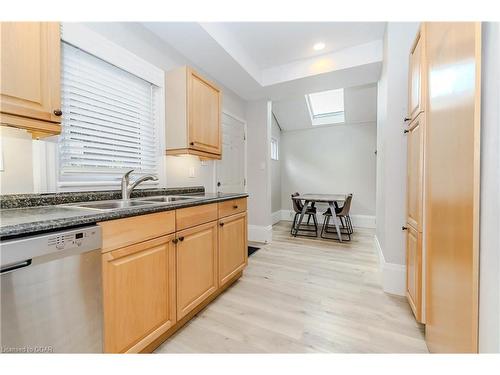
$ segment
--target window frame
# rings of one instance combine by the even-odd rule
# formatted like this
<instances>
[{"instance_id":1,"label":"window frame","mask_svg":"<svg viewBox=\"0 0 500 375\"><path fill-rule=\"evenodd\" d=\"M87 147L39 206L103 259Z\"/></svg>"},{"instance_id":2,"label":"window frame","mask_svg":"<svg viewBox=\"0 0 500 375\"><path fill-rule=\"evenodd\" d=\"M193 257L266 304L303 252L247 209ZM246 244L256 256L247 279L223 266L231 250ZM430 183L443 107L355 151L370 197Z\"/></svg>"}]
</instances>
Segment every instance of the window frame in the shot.
<instances>
[{"instance_id":1,"label":"window frame","mask_svg":"<svg viewBox=\"0 0 500 375\"><path fill-rule=\"evenodd\" d=\"M309 113L312 126L330 125L341 124L345 124L345 90L342 88L338 89L324 90L323 91L306 94L305 98ZM343 111L330 112L328 113L314 114L313 107L311 100L311 94L317 94L322 92L331 91L337 91L342 89Z\"/></svg>"},{"instance_id":2,"label":"window frame","mask_svg":"<svg viewBox=\"0 0 500 375\"><path fill-rule=\"evenodd\" d=\"M270 145L271 147L270 154L271 160L279 161L279 143L277 138L271 137ZM275 144L276 153L275 154L277 155L273 155L273 144Z\"/></svg>"},{"instance_id":3,"label":"window frame","mask_svg":"<svg viewBox=\"0 0 500 375\"><path fill-rule=\"evenodd\" d=\"M154 123L157 140L157 171L158 181L148 181L140 185L149 188L166 186L165 151L165 104L164 100L165 80L165 75L164 71L139 57L128 50L114 43L83 25L72 23L62 23L61 40L78 48L102 60L134 75L156 86L154 97L156 111ZM120 179L111 185L109 181L60 181L60 166L58 153L56 150L53 169L55 173L53 182L49 181L48 186L53 185L58 192L73 191L104 190L117 189L120 185Z\"/></svg>"}]
</instances>

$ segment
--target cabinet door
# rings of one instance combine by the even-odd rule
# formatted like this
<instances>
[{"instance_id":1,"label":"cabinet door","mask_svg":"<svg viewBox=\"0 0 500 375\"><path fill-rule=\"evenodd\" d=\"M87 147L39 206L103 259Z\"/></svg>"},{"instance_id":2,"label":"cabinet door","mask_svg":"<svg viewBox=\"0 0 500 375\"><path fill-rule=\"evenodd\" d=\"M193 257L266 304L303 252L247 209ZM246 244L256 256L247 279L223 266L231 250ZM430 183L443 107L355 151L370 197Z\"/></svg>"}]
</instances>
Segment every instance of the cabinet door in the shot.
<instances>
[{"instance_id":1,"label":"cabinet door","mask_svg":"<svg viewBox=\"0 0 500 375\"><path fill-rule=\"evenodd\" d=\"M406 295L417 321L421 322L421 312L422 308L421 304L422 280L422 249L421 234L412 227L408 225L407 234L407 244L406 265L407 269L406 286Z\"/></svg>"},{"instance_id":2,"label":"cabinet door","mask_svg":"<svg viewBox=\"0 0 500 375\"><path fill-rule=\"evenodd\" d=\"M175 247L173 243L174 235L169 235L119 249L103 254L103 294L104 316L104 344L105 352L139 352L175 324L176 320L175 297Z\"/></svg>"},{"instance_id":3,"label":"cabinet door","mask_svg":"<svg viewBox=\"0 0 500 375\"><path fill-rule=\"evenodd\" d=\"M54 110L60 110L60 44L59 23L33 22L2 22L0 27L1 41L1 84L0 89L1 112L7 114L51 122L61 122L61 117L54 114Z\"/></svg>"},{"instance_id":4,"label":"cabinet door","mask_svg":"<svg viewBox=\"0 0 500 375\"><path fill-rule=\"evenodd\" d=\"M419 33L410 54L409 67L409 78L408 109L408 118L414 119L423 109L422 100L423 102L423 79L422 48L423 42L422 37L422 33Z\"/></svg>"},{"instance_id":5,"label":"cabinet door","mask_svg":"<svg viewBox=\"0 0 500 375\"><path fill-rule=\"evenodd\" d=\"M423 223L423 191L424 153L425 119L424 113L422 113L411 123L407 135L408 139L407 178L407 223L421 232Z\"/></svg>"},{"instance_id":6,"label":"cabinet door","mask_svg":"<svg viewBox=\"0 0 500 375\"><path fill-rule=\"evenodd\" d=\"M220 155L221 151L221 109L220 105L221 91L208 81L204 79L191 70L188 70L188 83L189 87L188 94L189 110L188 147L202 151Z\"/></svg>"},{"instance_id":7,"label":"cabinet door","mask_svg":"<svg viewBox=\"0 0 500 375\"><path fill-rule=\"evenodd\" d=\"M179 320L185 316L208 297L217 290L217 220L206 224L200 225L177 233L176 259L177 269L177 316Z\"/></svg>"},{"instance_id":8,"label":"cabinet door","mask_svg":"<svg viewBox=\"0 0 500 375\"><path fill-rule=\"evenodd\" d=\"M248 248L247 241L247 212L223 218L219 220L219 285L222 286L245 267L247 263Z\"/></svg>"}]
</instances>

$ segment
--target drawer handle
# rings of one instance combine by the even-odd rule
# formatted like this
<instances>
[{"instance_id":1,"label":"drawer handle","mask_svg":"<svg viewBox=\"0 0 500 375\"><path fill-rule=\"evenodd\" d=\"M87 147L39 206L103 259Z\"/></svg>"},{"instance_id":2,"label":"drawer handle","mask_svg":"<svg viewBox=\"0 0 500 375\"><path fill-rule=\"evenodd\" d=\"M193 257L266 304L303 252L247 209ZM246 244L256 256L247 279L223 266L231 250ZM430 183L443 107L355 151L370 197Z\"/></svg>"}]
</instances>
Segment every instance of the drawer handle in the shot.
<instances>
[{"instance_id":1,"label":"drawer handle","mask_svg":"<svg viewBox=\"0 0 500 375\"><path fill-rule=\"evenodd\" d=\"M238 209L238 205L233 205L233 209Z\"/></svg>"},{"instance_id":2,"label":"drawer handle","mask_svg":"<svg viewBox=\"0 0 500 375\"><path fill-rule=\"evenodd\" d=\"M181 243L184 239L184 238L182 235L180 238L179 236L179 241L181 241Z\"/></svg>"},{"instance_id":3,"label":"drawer handle","mask_svg":"<svg viewBox=\"0 0 500 375\"><path fill-rule=\"evenodd\" d=\"M222 222L218 224L222 227L224 226L224 223Z\"/></svg>"},{"instance_id":4,"label":"drawer handle","mask_svg":"<svg viewBox=\"0 0 500 375\"><path fill-rule=\"evenodd\" d=\"M62 115L62 111L59 109L55 109L53 112L55 116L60 116Z\"/></svg>"},{"instance_id":5,"label":"drawer handle","mask_svg":"<svg viewBox=\"0 0 500 375\"><path fill-rule=\"evenodd\" d=\"M193 146L194 146L194 142L190 142L190 145Z\"/></svg>"}]
</instances>

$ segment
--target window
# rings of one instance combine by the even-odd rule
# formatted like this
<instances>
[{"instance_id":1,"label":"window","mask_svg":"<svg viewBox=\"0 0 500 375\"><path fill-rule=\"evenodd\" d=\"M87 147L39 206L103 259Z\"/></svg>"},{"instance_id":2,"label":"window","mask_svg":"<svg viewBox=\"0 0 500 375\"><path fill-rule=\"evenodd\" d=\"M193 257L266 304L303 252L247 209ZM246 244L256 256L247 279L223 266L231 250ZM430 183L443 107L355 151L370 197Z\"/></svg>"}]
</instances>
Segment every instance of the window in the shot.
<instances>
[{"instance_id":1,"label":"window","mask_svg":"<svg viewBox=\"0 0 500 375\"><path fill-rule=\"evenodd\" d=\"M342 123L345 121L344 112L344 89L337 89L335 90L331 90L314 93L309 94L305 96L311 118L312 125L325 125L338 123Z\"/></svg>"},{"instance_id":2,"label":"window","mask_svg":"<svg viewBox=\"0 0 500 375\"><path fill-rule=\"evenodd\" d=\"M271 138L271 159L274 160L279 160L279 156L278 143L277 139L273 138Z\"/></svg>"},{"instance_id":3,"label":"window","mask_svg":"<svg viewBox=\"0 0 500 375\"><path fill-rule=\"evenodd\" d=\"M66 187L80 187L116 188L124 172L134 168L134 175L153 174L160 178L160 182L151 182L150 185L164 183L162 134L163 88L158 85L164 78L147 80L148 74L141 74L141 69L151 67L135 56L102 38L97 57L93 52L78 48L64 40L63 32L61 75L61 91L63 116L62 125L62 132L58 142L58 186L62 191ZM81 33L64 30L71 41ZM129 70L115 64L118 60L127 69L127 59ZM98 34L93 37L101 38Z\"/></svg>"}]
</instances>

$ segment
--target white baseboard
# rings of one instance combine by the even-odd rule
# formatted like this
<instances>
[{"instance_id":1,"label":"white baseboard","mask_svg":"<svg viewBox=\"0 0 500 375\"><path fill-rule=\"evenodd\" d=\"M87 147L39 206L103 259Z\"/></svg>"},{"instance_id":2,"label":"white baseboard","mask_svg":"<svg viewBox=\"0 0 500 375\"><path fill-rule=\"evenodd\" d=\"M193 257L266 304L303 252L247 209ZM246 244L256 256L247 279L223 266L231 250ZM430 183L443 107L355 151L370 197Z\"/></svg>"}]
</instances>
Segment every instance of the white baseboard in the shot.
<instances>
[{"instance_id":1,"label":"white baseboard","mask_svg":"<svg viewBox=\"0 0 500 375\"><path fill-rule=\"evenodd\" d=\"M382 287L384 292L397 295L404 296L406 295L406 267L407 266L393 263L387 263L383 254L380 244L376 235L374 237L374 246L379 258L379 265L382 277Z\"/></svg>"},{"instance_id":2,"label":"white baseboard","mask_svg":"<svg viewBox=\"0 0 500 375\"><path fill-rule=\"evenodd\" d=\"M248 240L253 242L266 243L270 243L272 240L272 225L266 226L248 225Z\"/></svg>"},{"instance_id":3,"label":"white baseboard","mask_svg":"<svg viewBox=\"0 0 500 375\"><path fill-rule=\"evenodd\" d=\"M354 227L363 228L372 228L372 229L376 228L375 216L367 215L351 215L352 223ZM295 214L295 212L291 210L281 210L281 220L286 221L292 221ZM319 223L322 223L324 218L321 212L316 215ZM274 223L274 213L273 214L273 225Z\"/></svg>"},{"instance_id":4,"label":"white baseboard","mask_svg":"<svg viewBox=\"0 0 500 375\"><path fill-rule=\"evenodd\" d=\"M281 218L282 214L281 209L277 211L272 213L272 223L273 225L277 223L283 219Z\"/></svg>"}]
</instances>

